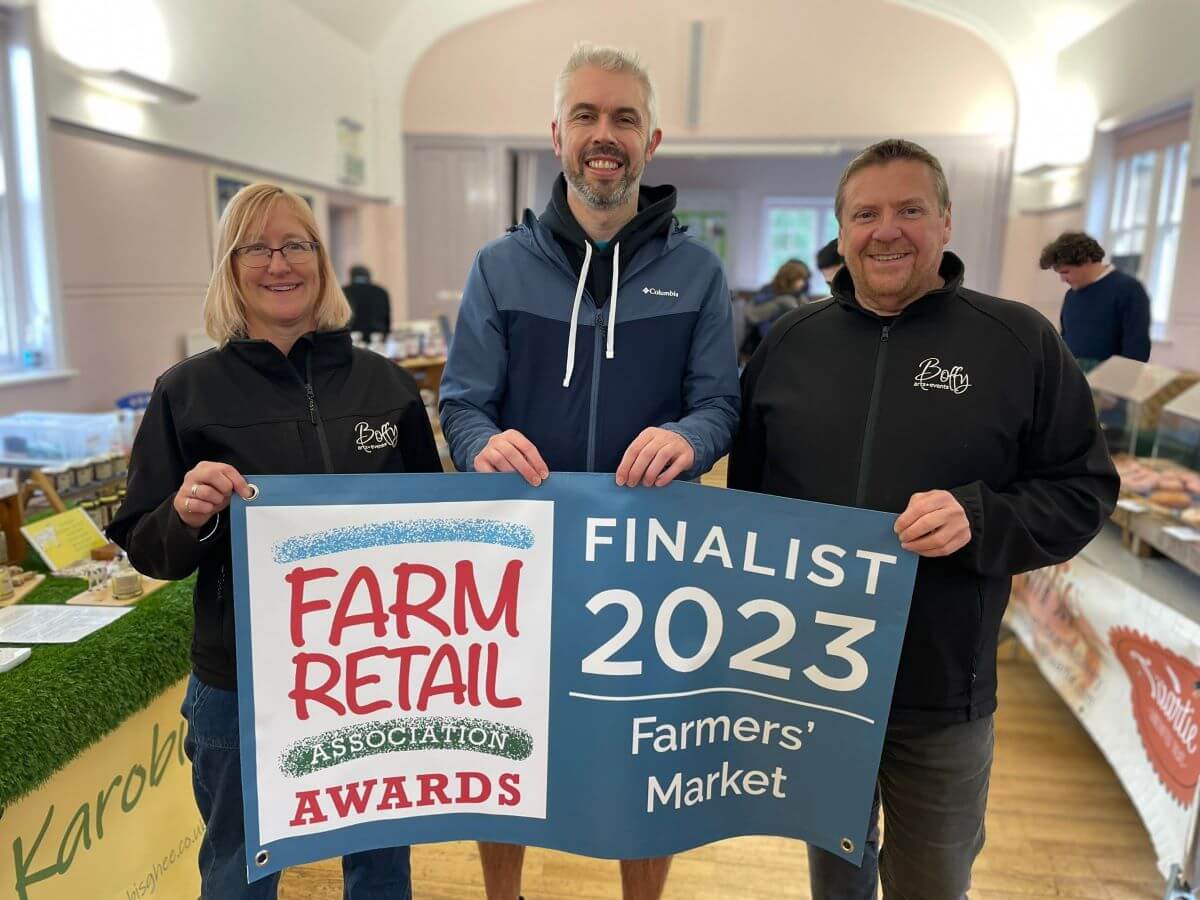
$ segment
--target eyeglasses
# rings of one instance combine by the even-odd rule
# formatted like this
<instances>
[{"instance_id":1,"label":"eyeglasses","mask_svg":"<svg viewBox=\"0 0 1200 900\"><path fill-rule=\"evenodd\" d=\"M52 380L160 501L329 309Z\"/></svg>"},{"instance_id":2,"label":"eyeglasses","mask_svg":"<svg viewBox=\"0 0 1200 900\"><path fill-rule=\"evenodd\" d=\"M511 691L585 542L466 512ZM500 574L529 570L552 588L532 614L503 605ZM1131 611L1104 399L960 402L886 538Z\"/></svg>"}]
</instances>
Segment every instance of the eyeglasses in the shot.
<instances>
[{"instance_id":1,"label":"eyeglasses","mask_svg":"<svg viewBox=\"0 0 1200 900\"><path fill-rule=\"evenodd\" d=\"M278 248L272 248L262 244L256 244L239 247L233 251L234 257L244 266L250 268L261 268L269 266L275 252L280 252L288 264L302 264L310 261L320 245L316 241L291 241Z\"/></svg>"}]
</instances>

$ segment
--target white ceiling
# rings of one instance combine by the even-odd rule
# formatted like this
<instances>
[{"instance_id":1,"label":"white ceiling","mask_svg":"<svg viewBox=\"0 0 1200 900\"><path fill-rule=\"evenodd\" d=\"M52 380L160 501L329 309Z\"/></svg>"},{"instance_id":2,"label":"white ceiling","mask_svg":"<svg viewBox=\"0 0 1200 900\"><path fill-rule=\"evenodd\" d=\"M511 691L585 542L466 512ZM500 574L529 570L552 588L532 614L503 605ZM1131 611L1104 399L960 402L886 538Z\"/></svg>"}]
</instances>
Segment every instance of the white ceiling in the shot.
<instances>
[{"instance_id":1,"label":"white ceiling","mask_svg":"<svg viewBox=\"0 0 1200 900\"><path fill-rule=\"evenodd\" d=\"M364 49L373 51L396 17L407 7L433 6L436 0L292 0L293 3Z\"/></svg>"},{"instance_id":2,"label":"white ceiling","mask_svg":"<svg viewBox=\"0 0 1200 900\"><path fill-rule=\"evenodd\" d=\"M956 22L977 32L1005 54L1023 55L1030 46L1057 51L1068 45L1130 4L1132 0L953 0L890 0ZM437 16L438 0L291 0L294 4L366 50L374 50L402 11ZM493 4L480 3L479 19L496 12Z\"/></svg>"}]
</instances>

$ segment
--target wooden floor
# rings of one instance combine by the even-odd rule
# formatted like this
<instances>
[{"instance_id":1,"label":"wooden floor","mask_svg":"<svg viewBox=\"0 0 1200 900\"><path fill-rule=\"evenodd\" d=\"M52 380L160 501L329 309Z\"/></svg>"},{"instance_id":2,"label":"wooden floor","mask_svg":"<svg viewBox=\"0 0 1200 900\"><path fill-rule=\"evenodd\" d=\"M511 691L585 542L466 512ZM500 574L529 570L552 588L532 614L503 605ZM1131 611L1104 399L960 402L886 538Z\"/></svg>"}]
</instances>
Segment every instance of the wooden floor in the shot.
<instances>
[{"instance_id":1,"label":"wooden floor","mask_svg":"<svg viewBox=\"0 0 1200 900\"><path fill-rule=\"evenodd\" d=\"M1156 869L1150 842L1129 800L1096 747L1031 663L1019 661L1001 662L997 744L987 823L987 845L975 867L972 900L1007 900L1072 897L1100 900L1144 900L1163 896L1163 883ZM665 897L680 900L719 898L809 898L804 845L784 839L744 838L711 845L676 858ZM557 898L619 898L616 864L531 848L525 864L524 896L530 900ZM473 843L419 846L413 849L414 896L420 900L483 897L482 880ZM328 861L285 873L280 893L282 900L338 900L341 896L340 865Z\"/></svg>"}]
</instances>

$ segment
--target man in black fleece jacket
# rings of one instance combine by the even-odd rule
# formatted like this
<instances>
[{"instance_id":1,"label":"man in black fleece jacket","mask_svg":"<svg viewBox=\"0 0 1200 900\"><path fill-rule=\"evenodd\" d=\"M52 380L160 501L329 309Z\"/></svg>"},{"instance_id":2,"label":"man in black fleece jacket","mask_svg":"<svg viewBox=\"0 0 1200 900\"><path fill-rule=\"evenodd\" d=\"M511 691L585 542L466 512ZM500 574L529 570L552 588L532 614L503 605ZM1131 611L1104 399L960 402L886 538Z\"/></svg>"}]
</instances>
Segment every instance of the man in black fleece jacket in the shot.
<instances>
[{"instance_id":1,"label":"man in black fleece jacket","mask_svg":"<svg viewBox=\"0 0 1200 900\"><path fill-rule=\"evenodd\" d=\"M992 716L996 706L996 642L1013 574L1067 560L1094 538L1116 501L1118 481L1098 426L1086 379L1050 323L1030 307L963 289L964 264L944 248L951 234L949 190L940 163L921 146L891 139L868 148L847 166L836 193L840 247L847 266L833 279L833 297L787 314L771 331L743 373L742 419L729 466L729 487L900 513L895 528L904 548L921 556L882 755L868 845L861 870L825 851L809 847L813 900L873 899L880 876L886 897L955 900L965 896L974 859L983 846L985 809L993 746ZM879 853L877 820L880 801L888 821L887 844Z\"/></svg>"}]
</instances>

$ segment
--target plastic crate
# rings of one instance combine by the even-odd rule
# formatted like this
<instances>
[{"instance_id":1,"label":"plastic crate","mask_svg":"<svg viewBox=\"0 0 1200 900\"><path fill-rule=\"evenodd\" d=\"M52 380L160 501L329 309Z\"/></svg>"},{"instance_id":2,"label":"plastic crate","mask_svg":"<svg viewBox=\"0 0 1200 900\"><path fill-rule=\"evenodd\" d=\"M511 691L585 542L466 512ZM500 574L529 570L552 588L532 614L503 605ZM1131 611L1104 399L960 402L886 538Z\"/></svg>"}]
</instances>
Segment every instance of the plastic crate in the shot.
<instances>
[{"instance_id":1,"label":"plastic crate","mask_svg":"<svg viewBox=\"0 0 1200 900\"><path fill-rule=\"evenodd\" d=\"M119 422L116 412L94 414L45 412L25 412L0 419L0 461L23 466L37 467L86 459L121 449Z\"/></svg>"}]
</instances>

